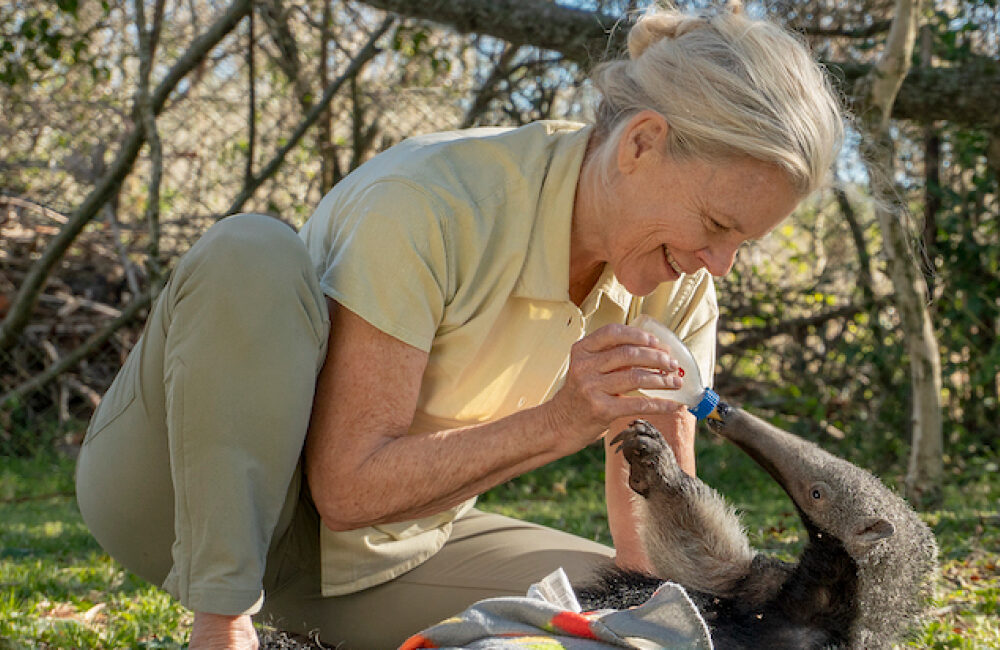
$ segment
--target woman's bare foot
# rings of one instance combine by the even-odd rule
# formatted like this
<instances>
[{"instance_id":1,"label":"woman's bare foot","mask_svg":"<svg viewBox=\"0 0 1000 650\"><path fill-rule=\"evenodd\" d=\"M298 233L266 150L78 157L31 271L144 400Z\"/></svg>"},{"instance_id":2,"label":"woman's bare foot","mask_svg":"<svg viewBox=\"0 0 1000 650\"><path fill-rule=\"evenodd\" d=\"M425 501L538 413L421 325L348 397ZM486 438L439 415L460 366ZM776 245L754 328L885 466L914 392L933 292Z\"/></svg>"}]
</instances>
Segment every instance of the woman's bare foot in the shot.
<instances>
[{"instance_id":1,"label":"woman's bare foot","mask_svg":"<svg viewBox=\"0 0 1000 650\"><path fill-rule=\"evenodd\" d=\"M192 650L258 650L259 646L257 634L249 615L227 616L196 611L188 648Z\"/></svg>"}]
</instances>

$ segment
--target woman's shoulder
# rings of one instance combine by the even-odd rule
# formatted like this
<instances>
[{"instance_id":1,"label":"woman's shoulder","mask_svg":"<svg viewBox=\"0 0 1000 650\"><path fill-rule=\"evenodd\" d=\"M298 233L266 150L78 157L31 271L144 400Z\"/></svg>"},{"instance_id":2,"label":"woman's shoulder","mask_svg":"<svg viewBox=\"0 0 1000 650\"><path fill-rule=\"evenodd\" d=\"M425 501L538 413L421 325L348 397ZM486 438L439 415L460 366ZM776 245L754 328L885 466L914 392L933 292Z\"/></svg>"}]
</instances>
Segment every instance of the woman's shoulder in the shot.
<instances>
[{"instance_id":1,"label":"woman's shoulder","mask_svg":"<svg viewBox=\"0 0 1000 650\"><path fill-rule=\"evenodd\" d=\"M457 182L460 188L472 191L480 187L534 174L544 166L552 151L563 137L582 128L582 124L559 121L540 121L516 128L510 127L486 127L431 133L413 136L375 156L343 180L369 182L391 177L416 180L431 187Z\"/></svg>"}]
</instances>

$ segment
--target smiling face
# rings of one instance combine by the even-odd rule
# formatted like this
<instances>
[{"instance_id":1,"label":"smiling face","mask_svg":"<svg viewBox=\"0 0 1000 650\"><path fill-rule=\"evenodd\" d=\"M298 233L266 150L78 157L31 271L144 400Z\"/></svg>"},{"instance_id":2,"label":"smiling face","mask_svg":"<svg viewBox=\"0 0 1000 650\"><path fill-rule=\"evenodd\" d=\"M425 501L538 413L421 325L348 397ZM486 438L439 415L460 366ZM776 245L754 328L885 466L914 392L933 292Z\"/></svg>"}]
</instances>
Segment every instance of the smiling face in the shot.
<instances>
[{"instance_id":1,"label":"smiling face","mask_svg":"<svg viewBox=\"0 0 1000 650\"><path fill-rule=\"evenodd\" d=\"M588 223L585 210L575 237L573 254L578 264L610 263L619 281L634 295L648 295L661 283L704 268L717 277L726 274L731 268L738 248L745 242L763 237L790 214L802 197L779 167L749 158L733 158L714 163L696 159L676 160L665 153L668 126L660 115L647 110L633 118L618 143L616 172L606 192L591 186L589 194L583 190L578 197L591 207ZM588 182L595 184L593 173Z\"/></svg>"}]
</instances>

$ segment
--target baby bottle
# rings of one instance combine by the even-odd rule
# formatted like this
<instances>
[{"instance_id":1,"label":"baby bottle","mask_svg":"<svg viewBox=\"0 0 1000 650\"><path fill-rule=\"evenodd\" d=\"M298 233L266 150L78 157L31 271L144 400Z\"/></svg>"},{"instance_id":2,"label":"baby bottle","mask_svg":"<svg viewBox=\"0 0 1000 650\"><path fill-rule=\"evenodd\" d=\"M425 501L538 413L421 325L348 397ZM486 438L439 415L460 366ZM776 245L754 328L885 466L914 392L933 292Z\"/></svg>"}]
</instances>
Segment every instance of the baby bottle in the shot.
<instances>
[{"instance_id":1,"label":"baby bottle","mask_svg":"<svg viewBox=\"0 0 1000 650\"><path fill-rule=\"evenodd\" d=\"M640 392L650 397L667 399L684 404L700 420L712 415L719 402L719 395L704 385L695 359L683 342L669 329L649 316L644 314L636 319L633 325L655 336L663 346L667 348L671 356L679 365L678 373L684 382L680 389L639 389Z\"/></svg>"}]
</instances>

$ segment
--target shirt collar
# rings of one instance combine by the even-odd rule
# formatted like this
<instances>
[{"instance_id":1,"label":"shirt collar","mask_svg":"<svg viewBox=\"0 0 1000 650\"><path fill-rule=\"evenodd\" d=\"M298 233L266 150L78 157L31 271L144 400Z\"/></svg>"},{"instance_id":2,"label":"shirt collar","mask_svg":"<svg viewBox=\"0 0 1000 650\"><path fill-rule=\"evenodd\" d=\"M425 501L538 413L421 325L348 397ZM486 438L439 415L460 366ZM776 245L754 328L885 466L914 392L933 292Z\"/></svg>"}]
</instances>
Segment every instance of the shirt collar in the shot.
<instances>
[{"instance_id":1,"label":"shirt collar","mask_svg":"<svg viewBox=\"0 0 1000 650\"><path fill-rule=\"evenodd\" d=\"M515 297L557 301L569 301L569 244L576 189L592 126L579 127L570 123L550 122L547 126L547 136L555 139L540 190L533 230L523 268L513 292ZM627 312L632 296L618 281L608 265L583 304L585 313L591 313L598 308L601 295L606 296L622 310Z\"/></svg>"},{"instance_id":2,"label":"shirt collar","mask_svg":"<svg viewBox=\"0 0 1000 650\"><path fill-rule=\"evenodd\" d=\"M611 300L623 313L627 314L632 300L632 295L617 279L610 266L606 264L599 279L580 307L582 313L588 318L599 308L604 300Z\"/></svg>"}]
</instances>

